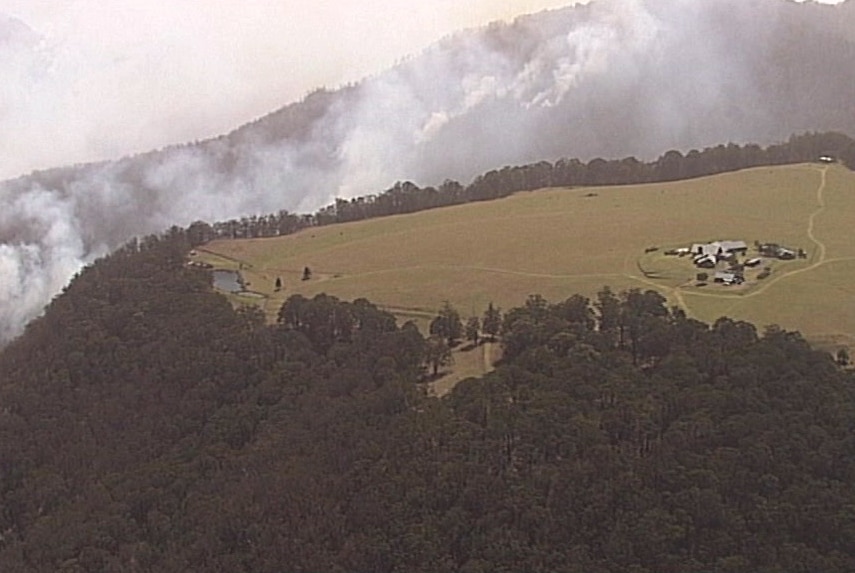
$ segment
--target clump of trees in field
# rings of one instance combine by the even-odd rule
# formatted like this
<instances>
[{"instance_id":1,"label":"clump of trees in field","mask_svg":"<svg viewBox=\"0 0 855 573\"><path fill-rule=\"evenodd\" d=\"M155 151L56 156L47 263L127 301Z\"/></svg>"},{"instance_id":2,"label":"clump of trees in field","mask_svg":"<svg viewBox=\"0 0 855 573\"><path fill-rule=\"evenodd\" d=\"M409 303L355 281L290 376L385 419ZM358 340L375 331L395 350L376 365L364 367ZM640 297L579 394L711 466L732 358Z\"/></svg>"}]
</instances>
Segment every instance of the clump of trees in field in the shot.
<instances>
[{"instance_id":1,"label":"clump of trees in field","mask_svg":"<svg viewBox=\"0 0 855 573\"><path fill-rule=\"evenodd\" d=\"M425 363L430 367L432 376L436 377L439 373L439 368L453 363L452 349L464 339L471 342L471 348L477 347L482 340L482 333L489 336L489 340L494 342L501 328L501 311L490 302L484 314L483 319L477 316L469 316L464 324L459 312L446 300L430 323L429 330L430 335L426 342L426 350Z\"/></svg>"},{"instance_id":2,"label":"clump of trees in field","mask_svg":"<svg viewBox=\"0 0 855 573\"><path fill-rule=\"evenodd\" d=\"M459 313L450 303L446 301L435 318L431 322L429 328L430 334L445 339L448 345L452 346L456 344L462 336L464 331L463 324Z\"/></svg>"},{"instance_id":3,"label":"clump of trees in field","mask_svg":"<svg viewBox=\"0 0 855 573\"><path fill-rule=\"evenodd\" d=\"M432 336L437 336L445 339L449 347L454 347L463 339L470 341L476 347L482 339L482 333L487 335L490 341L494 342L501 329L502 321L501 310L490 302L482 317L469 316L464 324L459 312L447 301L446 301L432 320L429 326L429 331Z\"/></svg>"}]
</instances>

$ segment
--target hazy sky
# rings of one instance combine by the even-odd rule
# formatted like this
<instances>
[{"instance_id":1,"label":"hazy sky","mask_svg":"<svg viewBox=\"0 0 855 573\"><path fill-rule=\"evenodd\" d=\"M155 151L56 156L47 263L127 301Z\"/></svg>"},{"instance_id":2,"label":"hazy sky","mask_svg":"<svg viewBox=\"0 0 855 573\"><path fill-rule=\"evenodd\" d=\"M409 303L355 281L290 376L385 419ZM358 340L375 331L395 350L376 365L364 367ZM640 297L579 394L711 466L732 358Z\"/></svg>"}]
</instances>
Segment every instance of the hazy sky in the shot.
<instances>
[{"instance_id":1,"label":"hazy sky","mask_svg":"<svg viewBox=\"0 0 855 573\"><path fill-rule=\"evenodd\" d=\"M378 71L456 30L568 4L574 0L434 0L425 3L408 0L336 0L315 3L298 0L0 0L0 171L1 179L39 168L109 157L219 134L295 100L319 85L334 87ZM21 21L10 23L3 15Z\"/></svg>"},{"instance_id":2,"label":"hazy sky","mask_svg":"<svg viewBox=\"0 0 855 573\"><path fill-rule=\"evenodd\" d=\"M309 2L298 0L0 0L0 180L40 168L112 157L222 133L295 100L317 86L335 87L383 69L453 31L523 14L571 4L579 0L381 0Z\"/></svg>"}]
</instances>

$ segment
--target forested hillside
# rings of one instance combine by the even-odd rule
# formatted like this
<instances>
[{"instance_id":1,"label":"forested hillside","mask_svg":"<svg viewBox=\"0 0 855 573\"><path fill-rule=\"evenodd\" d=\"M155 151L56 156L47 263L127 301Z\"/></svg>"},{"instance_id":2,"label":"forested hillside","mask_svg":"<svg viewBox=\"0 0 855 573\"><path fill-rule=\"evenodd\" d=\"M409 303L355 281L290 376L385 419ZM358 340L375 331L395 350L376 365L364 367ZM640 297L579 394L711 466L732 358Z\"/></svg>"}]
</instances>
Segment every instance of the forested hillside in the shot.
<instances>
[{"instance_id":1,"label":"forested hillside","mask_svg":"<svg viewBox=\"0 0 855 573\"><path fill-rule=\"evenodd\" d=\"M855 543L855 410L853 376L791 332L722 319L710 326L688 319L651 290L614 293L604 286L593 302L577 295L553 304L537 296L505 314L501 335L506 362L486 378L465 380L444 400L426 397L418 386L425 368L425 339L412 325L397 326L392 317L365 301L343 302L327 296L288 299L275 326L267 326L252 309L236 311L209 287L209 274L183 265L186 235L176 228L168 236L136 242L85 269L28 330L0 353L0 571L587 571L850 571L855 569L851 548Z\"/></svg>"}]
</instances>

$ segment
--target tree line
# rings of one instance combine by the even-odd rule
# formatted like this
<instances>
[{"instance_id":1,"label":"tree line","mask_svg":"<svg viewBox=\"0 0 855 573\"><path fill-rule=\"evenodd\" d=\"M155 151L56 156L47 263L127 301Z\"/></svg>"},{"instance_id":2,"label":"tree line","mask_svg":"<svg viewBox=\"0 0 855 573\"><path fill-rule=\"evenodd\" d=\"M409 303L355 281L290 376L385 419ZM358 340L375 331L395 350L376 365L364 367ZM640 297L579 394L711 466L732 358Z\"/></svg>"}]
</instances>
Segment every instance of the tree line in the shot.
<instances>
[{"instance_id":1,"label":"tree line","mask_svg":"<svg viewBox=\"0 0 855 573\"><path fill-rule=\"evenodd\" d=\"M494 373L463 381L443 400L423 393L428 340L411 324L401 324L366 300L342 301L327 295L288 298L272 325L253 306L235 309L210 287L210 271L183 265L189 237L177 229L135 242L85 268L20 337L0 352L0 571L184 572L189 571L431 571L702 572L853 571L855 443L855 377L826 353L811 349L798 333L722 318L710 325L689 318L653 291L601 289L592 299L576 294L556 303L533 294L518 308L491 311L504 356ZM465 320L444 304L430 329L445 341L466 335Z\"/></svg>"},{"instance_id":2,"label":"tree line","mask_svg":"<svg viewBox=\"0 0 855 573\"><path fill-rule=\"evenodd\" d=\"M671 181L705 176L753 167L815 161L824 154L855 170L855 141L843 134L833 132L794 134L787 142L764 147L754 144L739 145L731 143L683 153L672 149L654 161L644 162L632 157L616 160L597 158L584 162L578 159L560 159L554 162L544 161L521 166L508 166L481 174L466 186L454 180L447 180L438 186L420 187L409 181L398 182L380 194L338 200L312 214L294 214L283 210L275 214L257 215L209 224L200 220L189 227L193 244L200 244L216 238L236 239L280 236L290 234L305 228L413 212L445 206L504 197L520 191L529 191L547 187L621 185Z\"/></svg>"}]
</instances>

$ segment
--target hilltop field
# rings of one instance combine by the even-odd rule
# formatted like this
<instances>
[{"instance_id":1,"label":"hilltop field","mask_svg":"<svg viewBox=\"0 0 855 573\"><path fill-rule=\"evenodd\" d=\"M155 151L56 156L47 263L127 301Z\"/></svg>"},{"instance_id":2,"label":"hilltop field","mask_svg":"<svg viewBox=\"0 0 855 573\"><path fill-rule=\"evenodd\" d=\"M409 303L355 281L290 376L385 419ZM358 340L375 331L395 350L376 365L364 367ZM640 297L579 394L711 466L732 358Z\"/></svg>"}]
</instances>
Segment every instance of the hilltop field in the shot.
<instances>
[{"instance_id":1,"label":"hilltop field","mask_svg":"<svg viewBox=\"0 0 855 573\"><path fill-rule=\"evenodd\" d=\"M606 284L616 291L635 287L656 289L691 316L710 323L722 315L753 322L759 326L774 324L799 331L820 348L855 347L855 243L851 236L855 215L855 174L838 165L800 164L780 167L765 167L686 181L629 186L543 189L497 200L305 230L296 234L272 239L214 241L199 249L197 258L223 269L240 269L249 290L264 296L256 299L232 294L233 300L261 304L271 320L286 297L296 293L311 296L323 292L348 300L365 297L404 318L426 323L445 300L450 301L464 316L481 315L490 301L505 309L519 305L533 292L555 302L576 293L592 296ZM666 250L719 239L744 240L749 246L748 257L756 256L752 244L766 241L804 250L808 257L791 261L763 261L772 273L761 280L750 274L740 286L698 285L697 270L689 257L665 256ZM305 267L311 268L311 279L301 280ZM281 278L283 289L275 291L276 278Z\"/></svg>"}]
</instances>

